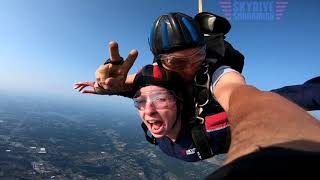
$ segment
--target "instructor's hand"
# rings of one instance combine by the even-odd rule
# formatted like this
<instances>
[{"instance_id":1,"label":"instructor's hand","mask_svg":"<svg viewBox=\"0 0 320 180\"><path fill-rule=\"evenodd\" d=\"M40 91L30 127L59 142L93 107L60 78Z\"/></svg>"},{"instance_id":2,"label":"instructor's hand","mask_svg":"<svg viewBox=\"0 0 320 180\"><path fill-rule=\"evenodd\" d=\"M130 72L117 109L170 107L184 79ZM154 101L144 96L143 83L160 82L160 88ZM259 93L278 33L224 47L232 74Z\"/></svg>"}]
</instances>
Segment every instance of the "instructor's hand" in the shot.
<instances>
[{"instance_id":1,"label":"instructor's hand","mask_svg":"<svg viewBox=\"0 0 320 180\"><path fill-rule=\"evenodd\" d=\"M134 49L130 51L129 55L127 57L124 61L125 62L121 63L122 59L119 53L119 50L117 42L113 41L109 42L110 62L106 64L102 65L97 69L95 73L96 77L96 81L100 87L104 89L104 92L107 92L107 94L113 94L121 92L126 91L129 86L126 84L126 80L128 72L134 63L138 55L138 51Z\"/></svg>"}]
</instances>

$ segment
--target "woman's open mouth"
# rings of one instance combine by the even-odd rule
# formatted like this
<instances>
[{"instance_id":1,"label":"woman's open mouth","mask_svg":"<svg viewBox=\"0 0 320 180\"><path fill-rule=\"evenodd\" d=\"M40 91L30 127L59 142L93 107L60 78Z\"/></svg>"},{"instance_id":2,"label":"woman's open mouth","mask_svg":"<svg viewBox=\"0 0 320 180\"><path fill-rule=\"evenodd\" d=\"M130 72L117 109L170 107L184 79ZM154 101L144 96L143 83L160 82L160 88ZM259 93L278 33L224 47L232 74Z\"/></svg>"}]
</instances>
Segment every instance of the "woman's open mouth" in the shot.
<instances>
[{"instance_id":1,"label":"woman's open mouth","mask_svg":"<svg viewBox=\"0 0 320 180\"><path fill-rule=\"evenodd\" d=\"M164 123L162 121L154 120L149 120L146 122L150 125L151 129L151 133L154 134L161 134L164 130Z\"/></svg>"}]
</instances>

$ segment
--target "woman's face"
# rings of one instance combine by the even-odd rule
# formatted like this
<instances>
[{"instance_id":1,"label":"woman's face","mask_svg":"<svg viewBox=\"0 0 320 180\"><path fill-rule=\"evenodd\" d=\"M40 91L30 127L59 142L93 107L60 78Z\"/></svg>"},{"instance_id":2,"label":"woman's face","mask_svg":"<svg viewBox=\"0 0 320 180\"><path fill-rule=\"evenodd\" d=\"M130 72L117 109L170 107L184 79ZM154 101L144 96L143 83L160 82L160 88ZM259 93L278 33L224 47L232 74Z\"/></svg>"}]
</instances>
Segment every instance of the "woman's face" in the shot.
<instances>
[{"instance_id":1,"label":"woman's face","mask_svg":"<svg viewBox=\"0 0 320 180\"><path fill-rule=\"evenodd\" d=\"M174 95L164 88L156 86L147 86L139 89L139 96L134 98L135 106L138 108L139 114L142 120L148 128L151 133L155 138L159 138L172 133L173 127L177 118L177 112L176 99Z\"/></svg>"}]
</instances>

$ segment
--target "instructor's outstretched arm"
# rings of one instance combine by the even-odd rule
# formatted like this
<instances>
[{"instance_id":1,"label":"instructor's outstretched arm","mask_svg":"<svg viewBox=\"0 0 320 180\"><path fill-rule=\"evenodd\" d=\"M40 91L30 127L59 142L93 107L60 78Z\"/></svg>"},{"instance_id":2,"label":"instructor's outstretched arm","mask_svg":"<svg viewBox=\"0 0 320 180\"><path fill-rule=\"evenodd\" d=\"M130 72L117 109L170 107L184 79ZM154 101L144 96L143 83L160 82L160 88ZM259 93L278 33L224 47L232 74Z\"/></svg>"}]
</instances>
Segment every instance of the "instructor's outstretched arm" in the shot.
<instances>
[{"instance_id":1,"label":"instructor's outstretched arm","mask_svg":"<svg viewBox=\"0 0 320 180\"><path fill-rule=\"evenodd\" d=\"M275 93L261 91L252 86L244 85L240 85L233 90L229 99L229 108L227 112L230 122L232 137L231 144L225 164L227 164L240 157L267 147L282 147L297 150L313 151L320 152L320 123L313 117L304 110L295 104ZM300 141L315 142L316 146L311 146L300 144L290 144L289 142L295 142Z\"/></svg>"}]
</instances>

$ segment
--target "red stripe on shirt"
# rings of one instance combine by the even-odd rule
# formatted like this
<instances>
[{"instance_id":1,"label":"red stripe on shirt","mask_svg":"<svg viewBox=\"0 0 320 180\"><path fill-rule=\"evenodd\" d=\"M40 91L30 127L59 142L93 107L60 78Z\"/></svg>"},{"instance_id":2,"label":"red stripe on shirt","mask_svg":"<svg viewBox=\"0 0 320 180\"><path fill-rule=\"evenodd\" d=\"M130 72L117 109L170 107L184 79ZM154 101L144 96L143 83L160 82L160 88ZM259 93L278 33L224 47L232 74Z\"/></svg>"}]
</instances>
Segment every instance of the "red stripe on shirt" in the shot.
<instances>
[{"instance_id":1,"label":"red stripe on shirt","mask_svg":"<svg viewBox=\"0 0 320 180\"><path fill-rule=\"evenodd\" d=\"M222 112L220 113L208 116L205 117L205 122L206 130L209 132L221 129L226 127L229 126L229 125L226 112Z\"/></svg>"}]
</instances>

